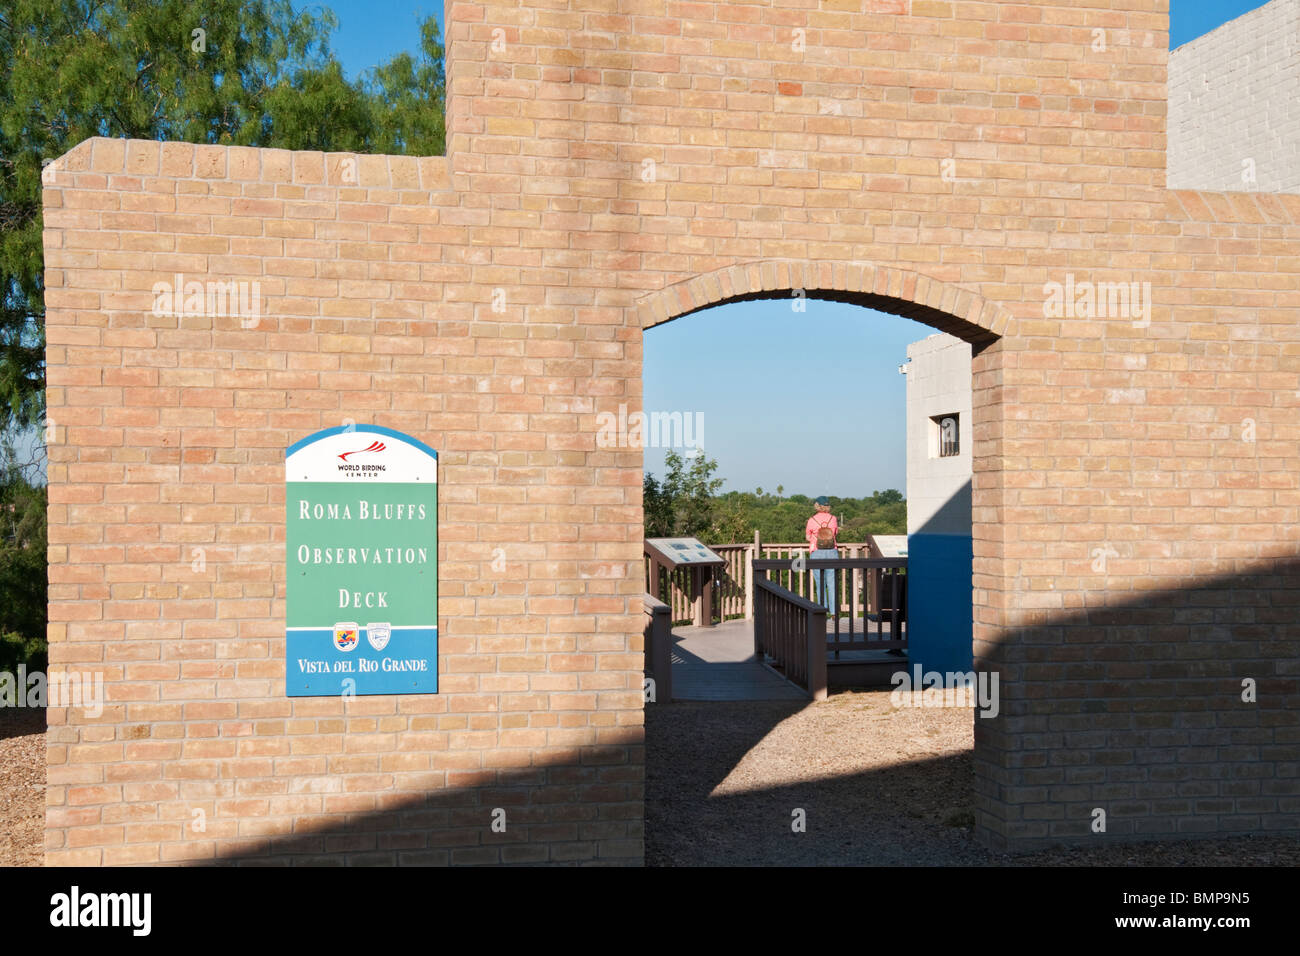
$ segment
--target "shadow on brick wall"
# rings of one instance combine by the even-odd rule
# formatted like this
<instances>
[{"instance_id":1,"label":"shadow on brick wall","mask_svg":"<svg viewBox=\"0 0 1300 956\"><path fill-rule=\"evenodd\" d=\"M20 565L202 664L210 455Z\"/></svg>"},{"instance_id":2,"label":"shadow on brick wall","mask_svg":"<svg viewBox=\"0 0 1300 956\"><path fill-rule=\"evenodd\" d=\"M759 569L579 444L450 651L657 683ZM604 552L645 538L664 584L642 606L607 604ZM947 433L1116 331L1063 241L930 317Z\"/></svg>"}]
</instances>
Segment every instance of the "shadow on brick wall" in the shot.
<instances>
[{"instance_id":1,"label":"shadow on brick wall","mask_svg":"<svg viewBox=\"0 0 1300 956\"><path fill-rule=\"evenodd\" d=\"M382 810L334 816L314 828L307 817L299 820L303 833L254 839L210 862L215 865L448 865L556 863L583 864L640 864L642 857L642 746L588 747L564 760L543 763L540 754L535 767L481 771L474 785L442 788L416 796L393 793Z\"/></svg>"},{"instance_id":2,"label":"shadow on brick wall","mask_svg":"<svg viewBox=\"0 0 1300 956\"><path fill-rule=\"evenodd\" d=\"M977 832L992 849L1024 850L1083 839L1148 839L1237 833L1300 833L1300 561L1286 560L1238 575L1215 577L1183 589L1106 591L1107 572L1119 582L1140 581L1148 559L1164 550L1159 541L1099 543L1077 578L1087 588L1090 576L1103 585L1087 593L1097 606L1048 613L977 653L975 666L1001 674L1001 712L995 720L976 720ZM1094 831L1099 809L1105 813L1105 833ZM1206 540L1205 557L1215 554L1216 540Z\"/></svg>"},{"instance_id":3,"label":"shadow on brick wall","mask_svg":"<svg viewBox=\"0 0 1300 956\"><path fill-rule=\"evenodd\" d=\"M224 866L567 864L580 865L639 865L643 857L645 748L631 744L625 747L590 748L542 766L483 771L477 784L433 790L422 795L394 794L390 805L377 812L357 813L297 835L252 839L215 860L195 862ZM712 790L777 723L807 706L807 701L769 701L724 705L750 708L744 721L730 721L721 727L707 716L654 752L649 761L658 787L645 800L658 804L669 793L688 804ZM647 705L648 716L665 709L680 710L693 705ZM494 810L504 811L505 831L493 830ZM651 817L674 826L662 813Z\"/></svg>"},{"instance_id":4,"label":"shadow on brick wall","mask_svg":"<svg viewBox=\"0 0 1300 956\"><path fill-rule=\"evenodd\" d=\"M1096 808L1106 810L1105 840L1165 839L1243 833L1300 833L1300 562L1290 562L1177 590L1093 592L1100 606L1053 614L1003 637L975 662L1000 673L999 716L975 720L977 751L817 782L714 794L718 786L777 724L810 705L799 700L662 706L713 708L695 724L675 720L676 734L641 744L586 749L535 767L485 770L470 785L398 795L379 811L359 812L291 837L254 838L214 863L221 865L421 865L513 863L640 863L643 850L643 809L654 832L647 863L903 862L929 845L943 851L949 838L933 824L946 815L961 823L959 792L975 777L975 819L985 827L980 840L993 849L1020 851L1099 838L1092 828ZM1131 580L1124 543L1105 559L1118 580ZM952 796L918 797L922 779L952 781ZM790 812L802 808L810 831L793 835ZM726 707L745 707L748 717L727 722ZM493 831L494 809L504 811L505 832ZM1253 681L1254 703L1242 699Z\"/></svg>"}]
</instances>

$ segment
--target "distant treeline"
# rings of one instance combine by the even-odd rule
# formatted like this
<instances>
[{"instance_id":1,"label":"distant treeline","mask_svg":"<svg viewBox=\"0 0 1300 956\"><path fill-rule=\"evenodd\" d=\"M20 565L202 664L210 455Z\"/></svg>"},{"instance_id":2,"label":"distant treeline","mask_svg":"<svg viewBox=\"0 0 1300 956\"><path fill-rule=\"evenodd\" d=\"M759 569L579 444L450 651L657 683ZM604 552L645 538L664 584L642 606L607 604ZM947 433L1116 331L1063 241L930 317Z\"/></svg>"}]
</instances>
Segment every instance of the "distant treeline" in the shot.
<instances>
[{"instance_id":1,"label":"distant treeline","mask_svg":"<svg viewBox=\"0 0 1300 956\"><path fill-rule=\"evenodd\" d=\"M662 480L647 472L642 489L647 537L692 536L714 544L752 542L755 529L766 542L802 542L807 519L814 513L814 497L801 494L784 495L784 486L778 486L774 493L760 488L752 492L734 491L719 493L724 480L712 477L719 464L701 452L690 459L669 451L666 456L667 472ZM905 497L896 489L886 489L861 498L828 495L831 511L840 522L840 542L861 542L869 534L905 534L907 522Z\"/></svg>"},{"instance_id":2,"label":"distant treeline","mask_svg":"<svg viewBox=\"0 0 1300 956\"><path fill-rule=\"evenodd\" d=\"M47 488L31 483L18 468L0 471L0 672L13 673L20 664L42 671L46 667L47 590Z\"/></svg>"}]
</instances>

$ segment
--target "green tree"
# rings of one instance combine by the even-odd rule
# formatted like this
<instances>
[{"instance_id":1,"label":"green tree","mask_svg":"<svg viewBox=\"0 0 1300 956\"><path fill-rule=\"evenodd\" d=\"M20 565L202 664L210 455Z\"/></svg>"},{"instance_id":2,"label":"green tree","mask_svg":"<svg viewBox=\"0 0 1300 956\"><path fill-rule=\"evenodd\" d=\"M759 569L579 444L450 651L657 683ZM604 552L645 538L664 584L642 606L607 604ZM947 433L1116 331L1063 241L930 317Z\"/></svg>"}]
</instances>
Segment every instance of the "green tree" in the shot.
<instances>
[{"instance_id":1,"label":"green tree","mask_svg":"<svg viewBox=\"0 0 1300 956\"><path fill-rule=\"evenodd\" d=\"M714 506L709 528L703 539L705 543L718 544L729 544L752 540L753 532L753 516L744 504L729 498L714 498Z\"/></svg>"},{"instance_id":2,"label":"green tree","mask_svg":"<svg viewBox=\"0 0 1300 956\"><path fill-rule=\"evenodd\" d=\"M646 475L643 484L643 506L647 537L687 536L707 538L715 523L715 507L713 497L723 484L723 479L711 477L718 467L717 460L708 459L701 448L689 461L674 451L668 451L665 456L667 472L662 482L658 482L650 472Z\"/></svg>"},{"instance_id":3,"label":"green tree","mask_svg":"<svg viewBox=\"0 0 1300 956\"><path fill-rule=\"evenodd\" d=\"M671 536L673 524L673 513L672 502L666 490L656 479L652 473L646 473L643 482L643 520L645 537L656 538Z\"/></svg>"},{"instance_id":4,"label":"green tree","mask_svg":"<svg viewBox=\"0 0 1300 956\"><path fill-rule=\"evenodd\" d=\"M46 563L47 546L46 527L46 488L31 484L18 468L9 468L0 478L0 671L13 671L19 663L41 668L45 666L47 608Z\"/></svg>"},{"instance_id":5,"label":"green tree","mask_svg":"<svg viewBox=\"0 0 1300 956\"><path fill-rule=\"evenodd\" d=\"M365 84L377 109L377 129L369 148L371 152L391 154L442 155L445 151L445 53L436 19L429 17L420 26L420 55L415 58L404 52L377 68L373 77L367 79Z\"/></svg>"},{"instance_id":6,"label":"green tree","mask_svg":"<svg viewBox=\"0 0 1300 956\"><path fill-rule=\"evenodd\" d=\"M714 514L707 541L720 544L751 540L755 530L769 543L802 541L806 522L814 510L813 499L806 495L792 494L789 498L758 495L754 492L728 491L713 498ZM890 489L862 498L829 496L833 512L841 521L840 541L863 541L868 534L906 534L906 501L898 490Z\"/></svg>"},{"instance_id":7,"label":"green tree","mask_svg":"<svg viewBox=\"0 0 1300 956\"><path fill-rule=\"evenodd\" d=\"M671 451L665 457L667 470L662 482L649 472L643 478L643 503L645 528L647 537L693 536L713 545L751 541L756 529L766 543L802 542L806 523L814 509L812 498L798 493L784 499L782 485L778 485L778 496L765 495L761 490L719 492L724 480L713 477L719 462L702 454L689 460ZM832 511L841 521L841 542L861 542L869 535L906 534L907 521L906 502L901 492L893 488L861 498L829 496Z\"/></svg>"},{"instance_id":8,"label":"green tree","mask_svg":"<svg viewBox=\"0 0 1300 956\"><path fill-rule=\"evenodd\" d=\"M443 51L433 17L421 24L419 57L401 54L356 82L348 82L329 50L329 37L337 22L331 13L295 12L289 0L144 0L3 0L0 4L0 216L0 432L32 425L44 418L44 292L40 196L42 164L65 153L88 137L99 136L320 150L438 154L445 150Z\"/></svg>"}]
</instances>

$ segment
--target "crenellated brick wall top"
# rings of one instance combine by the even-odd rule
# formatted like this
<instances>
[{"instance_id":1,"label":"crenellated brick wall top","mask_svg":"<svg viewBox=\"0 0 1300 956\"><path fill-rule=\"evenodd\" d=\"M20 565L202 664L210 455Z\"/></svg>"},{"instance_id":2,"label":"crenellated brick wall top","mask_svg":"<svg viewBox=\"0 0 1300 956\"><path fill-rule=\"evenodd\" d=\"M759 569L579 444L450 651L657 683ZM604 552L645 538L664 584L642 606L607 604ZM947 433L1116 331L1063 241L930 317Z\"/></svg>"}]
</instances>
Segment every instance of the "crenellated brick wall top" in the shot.
<instances>
[{"instance_id":1,"label":"crenellated brick wall top","mask_svg":"<svg viewBox=\"0 0 1300 956\"><path fill-rule=\"evenodd\" d=\"M87 140L49 165L46 171L156 177L180 180L226 180L236 183L272 185L355 187L371 189L446 191L451 188L446 157L421 157L313 152L95 137Z\"/></svg>"}]
</instances>

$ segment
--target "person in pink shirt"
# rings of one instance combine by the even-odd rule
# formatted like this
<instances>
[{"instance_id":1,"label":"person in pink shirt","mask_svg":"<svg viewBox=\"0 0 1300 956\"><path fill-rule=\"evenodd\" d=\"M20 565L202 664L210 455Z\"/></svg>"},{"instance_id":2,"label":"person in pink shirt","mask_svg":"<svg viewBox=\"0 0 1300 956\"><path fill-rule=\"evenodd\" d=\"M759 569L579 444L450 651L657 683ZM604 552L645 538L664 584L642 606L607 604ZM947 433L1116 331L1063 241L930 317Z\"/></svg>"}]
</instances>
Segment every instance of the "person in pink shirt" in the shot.
<instances>
[{"instance_id":1,"label":"person in pink shirt","mask_svg":"<svg viewBox=\"0 0 1300 956\"><path fill-rule=\"evenodd\" d=\"M837 543L838 521L830 511L829 498L822 496L815 499L816 513L806 522L805 537L809 544L810 559L833 559L838 557ZM834 620L837 610L835 600L835 581L837 573L834 569L817 569L812 573L815 595L813 599L827 608L830 621Z\"/></svg>"}]
</instances>

